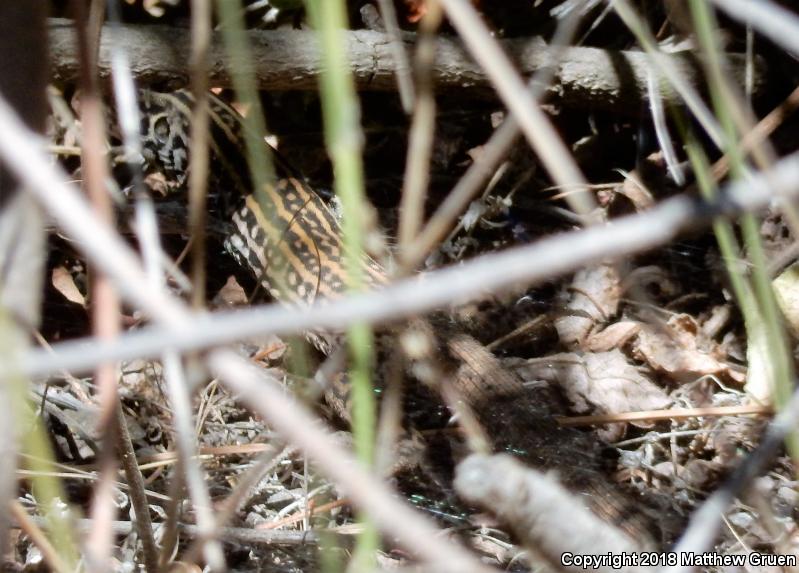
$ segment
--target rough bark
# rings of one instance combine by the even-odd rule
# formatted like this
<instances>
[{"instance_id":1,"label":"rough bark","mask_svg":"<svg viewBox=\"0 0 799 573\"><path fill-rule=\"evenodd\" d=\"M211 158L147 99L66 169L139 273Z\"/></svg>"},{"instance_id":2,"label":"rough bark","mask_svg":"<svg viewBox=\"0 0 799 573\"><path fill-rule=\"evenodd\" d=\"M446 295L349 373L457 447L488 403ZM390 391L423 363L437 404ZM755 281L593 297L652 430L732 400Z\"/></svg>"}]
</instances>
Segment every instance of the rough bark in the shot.
<instances>
[{"instance_id":1,"label":"rough bark","mask_svg":"<svg viewBox=\"0 0 799 573\"><path fill-rule=\"evenodd\" d=\"M546 92L550 102L567 107L600 109L626 114L636 114L645 108L647 75L652 68L642 52L605 50L594 48L566 48L562 53L553 82ZM190 35L188 29L162 26L129 25L119 28L104 27L99 62L99 74L106 79L109 75L111 46L116 42L128 50L136 80L142 84L176 87L189 84ZM252 65L260 89L277 91L316 90L321 61L313 31L299 30L248 31L253 55ZM348 54L357 89L361 91L395 91L396 83L389 37L384 33L366 30L347 31ZM458 40L451 37L439 37L433 73L437 91L443 93L457 91L479 98L492 97L494 92L487 77ZM74 83L77 77L79 65L71 21L54 19L49 23L53 74L55 82ZM540 37L500 41L503 47L516 63L523 75L527 76L552 62L551 49ZM208 61L211 85L230 86L230 77L226 69L228 62L218 33L214 38ZM695 86L701 85L700 74L687 58L672 56L672 60L686 80ZM743 56L732 54L730 58L733 76L738 79L743 78ZM762 85L764 67L758 64L756 85ZM408 49L415 43L415 35L403 36ZM675 98L672 91L661 86L665 100Z\"/></svg>"}]
</instances>

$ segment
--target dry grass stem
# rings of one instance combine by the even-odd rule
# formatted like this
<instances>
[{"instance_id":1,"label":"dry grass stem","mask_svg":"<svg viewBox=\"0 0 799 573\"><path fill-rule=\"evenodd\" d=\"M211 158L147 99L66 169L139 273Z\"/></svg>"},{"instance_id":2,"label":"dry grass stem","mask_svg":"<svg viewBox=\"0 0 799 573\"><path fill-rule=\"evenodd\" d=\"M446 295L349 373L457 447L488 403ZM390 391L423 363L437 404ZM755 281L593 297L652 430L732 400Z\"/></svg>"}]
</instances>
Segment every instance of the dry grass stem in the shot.
<instances>
[{"instance_id":1,"label":"dry grass stem","mask_svg":"<svg viewBox=\"0 0 799 573\"><path fill-rule=\"evenodd\" d=\"M193 238L192 249L192 304L195 309L202 309L205 304L205 261L206 241L207 181L209 170L209 130L208 61L211 39L211 0L192 0L191 21L192 30L191 39L191 55L190 60L192 93L194 98L194 106L192 110L190 147L191 169L189 173L189 230Z\"/></svg>"},{"instance_id":2,"label":"dry grass stem","mask_svg":"<svg viewBox=\"0 0 799 573\"><path fill-rule=\"evenodd\" d=\"M656 410L632 412L624 412L601 415L573 416L558 418L559 425L566 427L574 427L622 422L641 421L673 420L704 417L715 417L749 415L771 416L775 411L771 406L755 404L750 405L691 408L680 408L664 410Z\"/></svg>"},{"instance_id":3,"label":"dry grass stem","mask_svg":"<svg viewBox=\"0 0 799 573\"><path fill-rule=\"evenodd\" d=\"M799 53L799 37L796 32L799 28L799 18L793 13L769 0L762 0L758 2L749 2L745 0L712 0L717 7L731 17L751 26L760 33L791 51L795 54Z\"/></svg>"},{"instance_id":4,"label":"dry grass stem","mask_svg":"<svg viewBox=\"0 0 799 573\"><path fill-rule=\"evenodd\" d=\"M402 33L397 20L396 8L390 0L378 0L379 10L388 35L390 39L390 45L394 61L398 91L403 109L409 115L413 110L415 98L415 92L411 72L411 68L405 46L402 40Z\"/></svg>"},{"instance_id":5,"label":"dry grass stem","mask_svg":"<svg viewBox=\"0 0 799 573\"><path fill-rule=\"evenodd\" d=\"M545 167L557 184L567 188L576 187L582 188L588 184L566 146L496 41L492 37L472 5L462 0L440 0L450 20L466 43L471 53L490 77L503 100L515 117L528 141L540 158ZM593 210L595 205L592 197L586 193L576 193L569 198L569 203L576 213L587 217Z\"/></svg>"},{"instance_id":6,"label":"dry grass stem","mask_svg":"<svg viewBox=\"0 0 799 573\"><path fill-rule=\"evenodd\" d=\"M9 500L9 508L11 516L39 550L45 563L57 573L72 573L72 569L67 565L41 529L39 525L45 525L44 519L37 523L35 519L30 516L22 505L15 499Z\"/></svg>"},{"instance_id":7,"label":"dry grass stem","mask_svg":"<svg viewBox=\"0 0 799 573\"><path fill-rule=\"evenodd\" d=\"M496 172L499 165L509 152L521 133L519 126L513 115L508 114L500 126L496 129L467 170L410 244L405 246L398 254L399 260L405 271L419 267L431 250L445 238L459 216L465 212L471 202ZM535 98L539 98L554 77L557 63L563 55L575 32L580 20L579 16L575 15L562 21L552 41L552 64L539 70L533 75L528 84Z\"/></svg>"},{"instance_id":8,"label":"dry grass stem","mask_svg":"<svg viewBox=\"0 0 799 573\"><path fill-rule=\"evenodd\" d=\"M412 121L410 130L400 209L400 219L398 231L398 240L401 253L408 248L416 237L421 227L424 216L424 207L429 185L430 163L434 140L436 105L433 88L432 73L432 66L435 56L435 48L436 32L441 24L442 16L441 8L438 2L434 0L428 4L428 9L420 25L420 35L414 60L416 87L416 96Z\"/></svg>"},{"instance_id":9,"label":"dry grass stem","mask_svg":"<svg viewBox=\"0 0 799 573\"><path fill-rule=\"evenodd\" d=\"M197 460L196 438L194 432L193 414L191 397L189 393L189 384L179 356L176 352L168 352L163 355L164 373L170 403L174 417L174 437L179 457L178 467L183 470L196 517L196 521L200 538L204 540L203 555L213 570L222 571L225 567L225 561L221 545L216 539L217 527L211 501L203 471Z\"/></svg>"}]
</instances>

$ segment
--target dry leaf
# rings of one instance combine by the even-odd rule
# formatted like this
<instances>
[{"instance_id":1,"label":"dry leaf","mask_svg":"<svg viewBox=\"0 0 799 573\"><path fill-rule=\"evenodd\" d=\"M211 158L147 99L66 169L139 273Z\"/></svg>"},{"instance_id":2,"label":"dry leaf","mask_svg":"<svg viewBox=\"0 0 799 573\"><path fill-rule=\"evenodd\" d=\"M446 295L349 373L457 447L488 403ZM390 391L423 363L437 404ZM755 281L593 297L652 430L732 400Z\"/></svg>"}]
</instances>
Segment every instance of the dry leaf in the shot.
<instances>
[{"instance_id":1,"label":"dry leaf","mask_svg":"<svg viewBox=\"0 0 799 573\"><path fill-rule=\"evenodd\" d=\"M621 292L619 275L614 265L608 264L602 264L578 271L567 290L569 299L565 306L568 315L556 320L555 325L562 343L569 347L576 346L580 349L585 349L583 345L589 334L598 324L603 324L617 312Z\"/></svg>"},{"instance_id":2,"label":"dry leaf","mask_svg":"<svg viewBox=\"0 0 799 573\"><path fill-rule=\"evenodd\" d=\"M64 266L59 266L54 268L51 274L51 282L54 288L64 296L67 300L86 308L86 300L84 296L76 285L72 276Z\"/></svg>"},{"instance_id":3,"label":"dry leaf","mask_svg":"<svg viewBox=\"0 0 799 573\"><path fill-rule=\"evenodd\" d=\"M764 322L757 316L755 320L750 321L745 324L747 337L746 346L746 360L747 368L744 388L747 393L762 403L768 404L772 402L772 382L775 378L774 365L770 357L770 346Z\"/></svg>"},{"instance_id":4,"label":"dry leaf","mask_svg":"<svg viewBox=\"0 0 799 573\"><path fill-rule=\"evenodd\" d=\"M588 351L595 352L604 352L616 349L620 349L628 342L637 335L641 327L639 322L635 321L620 321L609 326L600 332L589 336L584 345Z\"/></svg>"},{"instance_id":5,"label":"dry leaf","mask_svg":"<svg viewBox=\"0 0 799 573\"><path fill-rule=\"evenodd\" d=\"M244 306L248 305L248 298L246 293L236 280L234 276L229 276L224 286L218 292L213 299L212 304L214 308L218 308Z\"/></svg>"},{"instance_id":6,"label":"dry leaf","mask_svg":"<svg viewBox=\"0 0 799 573\"><path fill-rule=\"evenodd\" d=\"M576 353L564 353L541 358L531 359L517 368L520 374L526 379L542 379L556 382L562 387L567 398L577 413L606 414L667 408L672 402L665 392L653 383L631 364L621 351L614 350L609 352L580 354ZM646 427L645 423L636 425Z\"/></svg>"},{"instance_id":7,"label":"dry leaf","mask_svg":"<svg viewBox=\"0 0 799 573\"><path fill-rule=\"evenodd\" d=\"M772 281L778 303L794 336L799 335L799 263L795 263L790 266Z\"/></svg>"},{"instance_id":8,"label":"dry leaf","mask_svg":"<svg viewBox=\"0 0 799 573\"><path fill-rule=\"evenodd\" d=\"M741 379L739 373L733 372L708 351L702 348L698 341L700 329L692 317L685 314L672 316L666 324L656 325L642 324L634 349L636 357L647 363L652 369L666 374L678 383L687 382L703 376L722 374L733 380Z\"/></svg>"},{"instance_id":9,"label":"dry leaf","mask_svg":"<svg viewBox=\"0 0 799 573\"><path fill-rule=\"evenodd\" d=\"M633 204L637 211L644 211L650 208L654 205L654 200L652 194L640 180L637 172L633 171L624 175L624 180L617 192L627 197Z\"/></svg>"},{"instance_id":10,"label":"dry leaf","mask_svg":"<svg viewBox=\"0 0 799 573\"><path fill-rule=\"evenodd\" d=\"M418 23L425 14L427 10L426 1L424 0L404 0L404 2L407 12L406 18L409 23Z\"/></svg>"}]
</instances>

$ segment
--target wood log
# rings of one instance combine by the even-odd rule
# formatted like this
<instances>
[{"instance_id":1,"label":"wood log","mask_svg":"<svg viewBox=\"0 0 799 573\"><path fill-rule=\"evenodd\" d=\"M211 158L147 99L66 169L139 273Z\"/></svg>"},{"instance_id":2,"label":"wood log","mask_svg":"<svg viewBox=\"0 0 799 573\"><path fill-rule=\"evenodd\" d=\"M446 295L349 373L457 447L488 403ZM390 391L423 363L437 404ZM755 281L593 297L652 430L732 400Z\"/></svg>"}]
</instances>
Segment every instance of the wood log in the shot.
<instances>
[{"instance_id":1,"label":"wood log","mask_svg":"<svg viewBox=\"0 0 799 573\"><path fill-rule=\"evenodd\" d=\"M546 88L547 102L563 107L609 111L634 116L647 108L647 77L652 66L643 52L570 47L562 50L552 84ZM106 26L103 30L98 64L100 78L110 78L112 46L123 46L127 51L135 79L139 84L170 88L186 86L189 82L190 33L188 29L156 25L126 25L116 27ZM308 30L253 30L247 32L253 56L251 66L260 89L274 91L316 90L321 64L315 32ZM345 32L349 59L356 87L360 91L396 91L394 65L389 38L385 33L367 30L354 30ZM433 72L438 94L454 93L482 99L495 97L490 81L457 38L443 35L437 39L437 52ZM50 24L50 45L53 80L57 83L70 84L77 82L79 67L74 31L70 20L51 19ZM533 37L499 41L525 77L552 63L555 50L542 39ZM215 33L209 57L210 85L222 87L230 86L229 63L220 35ZM687 56L668 56L688 83L697 87L704 84L700 73ZM733 76L740 85L743 80L744 60L742 55L728 54ZM673 101L677 97L664 80L658 83L663 99ZM756 86L763 86L764 66L760 61L756 67ZM415 34L405 34L406 49L411 50L416 40Z\"/></svg>"}]
</instances>

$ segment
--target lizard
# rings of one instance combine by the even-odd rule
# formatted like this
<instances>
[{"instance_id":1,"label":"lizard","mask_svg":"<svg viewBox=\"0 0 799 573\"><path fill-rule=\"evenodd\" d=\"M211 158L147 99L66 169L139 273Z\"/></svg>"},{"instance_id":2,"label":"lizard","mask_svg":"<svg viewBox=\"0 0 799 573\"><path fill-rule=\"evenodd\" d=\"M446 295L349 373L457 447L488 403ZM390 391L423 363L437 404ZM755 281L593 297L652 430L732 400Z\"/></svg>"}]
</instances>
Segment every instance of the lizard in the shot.
<instances>
[{"instance_id":1,"label":"lizard","mask_svg":"<svg viewBox=\"0 0 799 573\"><path fill-rule=\"evenodd\" d=\"M326 203L264 140L263 147L277 165L277 177L259 190L253 190L246 160L242 118L232 107L218 97L210 95L210 163L209 190L222 196L222 214L231 221L225 247L276 299L287 304L309 304L319 300L335 300L347 293L344 248L338 220ZM528 390L516 374L505 369L487 349L461 329L444 311L427 318L436 326L428 329L445 358L450 386L486 430L491 449L513 453L532 466L545 469L560 468L561 481L584 500L592 511L608 522L616 524L645 546L652 546L653 532L658 530L639 503L605 478L601 453L606 448L594 435L558 426L553 416L551 395ZM163 93L143 89L140 94L144 175L161 175L174 190L186 188L190 166L190 122L193 97L186 91ZM366 254L359 260L366 288L379 288L390 280L385 269ZM334 350L341 338L335 333L313 333L310 340L327 355ZM329 391L327 398L341 416L347 417L346 400L339 391ZM377 337L382 341L392 336L390 328Z\"/></svg>"}]
</instances>

